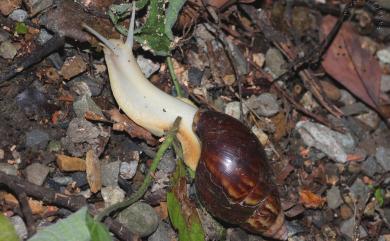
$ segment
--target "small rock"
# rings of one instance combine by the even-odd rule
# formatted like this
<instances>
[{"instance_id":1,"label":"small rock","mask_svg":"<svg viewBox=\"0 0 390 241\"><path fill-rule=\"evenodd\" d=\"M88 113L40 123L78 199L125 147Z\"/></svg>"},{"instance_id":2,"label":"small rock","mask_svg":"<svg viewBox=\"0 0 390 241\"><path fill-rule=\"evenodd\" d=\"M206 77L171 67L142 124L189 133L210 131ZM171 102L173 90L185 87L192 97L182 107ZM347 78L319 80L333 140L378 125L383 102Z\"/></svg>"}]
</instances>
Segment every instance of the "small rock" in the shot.
<instances>
[{"instance_id":1,"label":"small rock","mask_svg":"<svg viewBox=\"0 0 390 241\"><path fill-rule=\"evenodd\" d=\"M163 156L160 162L159 161L158 169L163 171L166 173L172 173L174 170L176 166L176 162L174 156L173 151L167 151Z\"/></svg>"},{"instance_id":2,"label":"small rock","mask_svg":"<svg viewBox=\"0 0 390 241\"><path fill-rule=\"evenodd\" d=\"M148 241L164 241L177 240L176 234L174 230L172 229L171 225L161 221L158 226L157 230L151 235L148 237Z\"/></svg>"},{"instance_id":3,"label":"small rock","mask_svg":"<svg viewBox=\"0 0 390 241\"><path fill-rule=\"evenodd\" d=\"M361 170L361 164L358 162L355 161L353 162L348 163L348 171L353 174L357 174L361 172L362 168Z\"/></svg>"},{"instance_id":4,"label":"small rock","mask_svg":"<svg viewBox=\"0 0 390 241\"><path fill-rule=\"evenodd\" d=\"M311 93L311 92L307 91L302 97L300 101L300 102L307 110L312 111L317 108L319 107L319 105L317 101L316 101Z\"/></svg>"},{"instance_id":5,"label":"small rock","mask_svg":"<svg viewBox=\"0 0 390 241\"><path fill-rule=\"evenodd\" d=\"M52 180L56 183L62 186L66 186L71 182L73 181L72 177L64 176L62 177L53 177Z\"/></svg>"},{"instance_id":6,"label":"small rock","mask_svg":"<svg viewBox=\"0 0 390 241\"><path fill-rule=\"evenodd\" d=\"M265 62L265 55L262 53L255 53L251 56L253 57L253 61L258 67L262 68Z\"/></svg>"},{"instance_id":7,"label":"small rock","mask_svg":"<svg viewBox=\"0 0 390 241\"><path fill-rule=\"evenodd\" d=\"M3 42L0 45L0 56L6 59L13 59L14 57L17 53L17 47L9 41L8 40Z\"/></svg>"},{"instance_id":8,"label":"small rock","mask_svg":"<svg viewBox=\"0 0 390 241\"><path fill-rule=\"evenodd\" d=\"M56 140L51 140L48 145L47 150L50 152L59 152L61 149L61 142Z\"/></svg>"},{"instance_id":9,"label":"small rock","mask_svg":"<svg viewBox=\"0 0 390 241\"><path fill-rule=\"evenodd\" d=\"M102 184L107 187L110 186L117 186L118 184L118 178L120 167L121 162L119 161L115 161L107 164L103 164L101 168L102 172Z\"/></svg>"},{"instance_id":10,"label":"small rock","mask_svg":"<svg viewBox=\"0 0 390 241\"><path fill-rule=\"evenodd\" d=\"M353 212L351 208L346 204L342 204L340 207L340 215L341 219L345 220L351 218L353 214Z\"/></svg>"},{"instance_id":11,"label":"small rock","mask_svg":"<svg viewBox=\"0 0 390 241\"><path fill-rule=\"evenodd\" d=\"M129 162L121 162L120 169L120 176L124 179L129 180L133 178L137 170L138 164L140 162L136 161L131 161Z\"/></svg>"},{"instance_id":12,"label":"small rock","mask_svg":"<svg viewBox=\"0 0 390 241\"><path fill-rule=\"evenodd\" d=\"M342 222L340 228L341 233L349 237L349 238L353 238L354 229L355 225L355 218L351 217L353 218L351 218L347 220ZM360 234L360 238L362 238L367 237L367 233L364 228L360 225L359 228Z\"/></svg>"},{"instance_id":13,"label":"small rock","mask_svg":"<svg viewBox=\"0 0 390 241\"><path fill-rule=\"evenodd\" d=\"M390 64L390 47L382 49L376 52L378 53L376 54L378 58L382 63L386 64Z\"/></svg>"},{"instance_id":14,"label":"small rock","mask_svg":"<svg viewBox=\"0 0 390 241\"><path fill-rule=\"evenodd\" d=\"M25 169L26 173L26 176L28 181L37 185L41 186L45 180L50 171L49 167L46 166L39 163L34 163L30 165Z\"/></svg>"},{"instance_id":15,"label":"small rock","mask_svg":"<svg viewBox=\"0 0 390 241\"><path fill-rule=\"evenodd\" d=\"M265 146L268 142L269 139L267 134L262 130L256 126L254 125L251 130L252 130L252 131L256 136L259 140L262 145Z\"/></svg>"},{"instance_id":16,"label":"small rock","mask_svg":"<svg viewBox=\"0 0 390 241\"><path fill-rule=\"evenodd\" d=\"M366 205L363 213L365 217L369 217L373 218L376 212L376 210L380 208L378 203L377 200L373 200L369 201Z\"/></svg>"},{"instance_id":17,"label":"small rock","mask_svg":"<svg viewBox=\"0 0 390 241\"><path fill-rule=\"evenodd\" d=\"M197 87L201 85L202 78L204 73L204 71L202 71L198 68L194 67L190 67L188 71L188 79L191 84L196 87Z\"/></svg>"},{"instance_id":18,"label":"small rock","mask_svg":"<svg viewBox=\"0 0 390 241\"><path fill-rule=\"evenodd\" d=\"M265 64L267 68L271 71L275 78L276 77L277 77L284 73L286 70L283 66L286 62L283 57L283 56L278 49L274 48L269 48L265 56Z\"/></svg>"},{"instance_id":19,"label":"small rock","mask_svg":"<svg viewBox=\"0 0 390 241\"><path fill-rule=\"evenodd\" d=\"M377 162L384 168L386 172L390 170L390 148L386 148L381 146L379 147L378 147L375 155Z\"/></svg>"},{"instance_id":20,"label":"small rock","mask_svg":"<svg viewBox=\"0 0 390 241\"><path fill-rule=\"evenodd\" d=\"M103 187L101 190L101 194L105 203L105 207L108 207L115 204L123 201L125 197L125 193L120 187L116 186L109 186L107 187Z\"/></svg>"},{"instance_id":21,"label":"small rock","mask_svg":"<svg viewBox=\"0 0 390 241\"><path fill-rule=\"evenodd\" d=\"M34 16L52 5L53 4L53 0L23 0L23 1L29 12L31 16Z\"/></svg>"},{"instance_id":22,"label":"small rock","mask_svg":"<svg viewBox=\"0 0 390 241\"><path fill-rule=\"evenodd\" d=\"M138 55L137 58L137 62L139 65L146 78L148 78L154 73L160 69L160 65L157 63L155 63L149 59L144 58L142 55Z\"/></svg>"},{"instance_id":23,"label":"small rock","mask_svg":"<svg viewBox=\"0 0 390 241\"><path fill-rule=\"evenodd\" d=\"M228 228L227 230L226 237L226 241L248 241L249 239L249 237L247 233L240 228Z\"/></svg>"},{"instance_id":24,"label":"small rock","mask_svg":"<svg viewBox=\"0 0 390 241\"><path fill-rule=\"evenodd\" d=\"M81 56L77 55L76 56L70 57L66 59L60 71L61 75L63 76L65 80L69 80L74 77L82 73L87 70L87 65L86 63Z\"/></svg>"},{"instance_id":25,"label":"small rock","mask_svg":"<svg viewBox=\"0 0 390 241\"><path fill-rule=\"evenodd\" d=\"M321 212L316 210L310 215L311 221L316 227L320 229L322 227L325 225L327 220L325 219L324 212Z\"/></svg>"},{"instance_id":26,"label":"small rock","mask_svg":"<svg viewBox=\"0 0 390 241\"><path fill-rule=\"evenodd\" d=\"M71 175L72 180L75 182L77 187L81 188L87 186L88 184L87 176L85 172L81 172L77 171L79 172L73 172Z\"/></svg>"},{"instance_id":27,"label":"small rock","mask_svg":"<svg viewBox=\"0 0 390 241\"><path fill-rule=\"evenodd\" d=\"M330 100L337 101L341 98L341 93L339 89L334 85L327 81L320 81L320 83L326 95Z\"/></svg>"},{"instance_id":28,"label":"small rock","mask_svg":"<svg viewBox=\"0 0 390 241\"><path fill-rule=\"evenodd\" d=\"M36 87L34 85L33 87L29 87L22 92L17 95L16 98L16 102L21 109L22 109L24 113L28 118L37 120L38 118L36 117L41 116L53 114L51 112L54 108L54 106L53 106L48 103L48 99L44 93Z\"/></svg>"},{"instance_id":29,"label":"small rock","mask_svg":"<svg viewBox=\"0 0 390 241\"><path fill-rule=\"evenodd\" d=\"M234 101L227 104L226 103L225 109L225 113L237 119L240 119L240 102L236 101ZM247 109L244 104L243 107L244 116L247 113L248 109Z\"/></svg>"},{"instance_id":30,"label":"small rock","mask_svg":"<svg viewBox=\"0 0 390 241\"><path fill-rule=\"evenodd\" d=\"M358 203L358 205L364 205L367 199L370 192L370 188L366 185L363 182L360 178L357 178L351 187L350 186L351 195Z\"/></svg>"},{"instance_id":31,"label":"small rock","mask_svg":"<svg viewBox=\"0 0 390 241\"><path fill-rule=\"evenodd\" d=\"M390 75L382 75L381 80L381 91L385 92L389 92L390 90Z\"/></svg>"},{"instance_id":32,"label":"small rock","mask_svg":"<svg viewBox=\"0 0 390 241\"><path fill-rule=\"evenodd\" d=\"M202 208L197 209L203 230L204 230L206 238L206 240L223 240L223 239L225 228L210 215L205 209L201 207Z\"/></svg>"},{"instance_id":33,"label":"small rock","mask_svg":"<svg viewBox=\"0 0 390 241\"><path fill-rule=\"evenodd\" d=\"M339 182L340 175L339 174L339 170L337 166L333 163L326 163L325 166L325 170L326 180L327 184L334 186L335 185Z\"/></svg>"},{"instance_id":34,"label":"small rock","mask_svg":"<svg viewBox=\"0 0 390 241\"><path fill-rule=\"evenodd\" d=\"M280 108L278 103L277 98L275 95L268 93L264 93L256 97L252 95L249 99L244 102L246 106L250 109L254 110L258 115L266 117L270 117L273 116L278 113Z\"/></svg>"},{"instance_id":35,"label":"small rock","mask_svg":"<svg viewBox=\"0 0 390 241\"><path fill-rule=\"evenodd\" d=\"M5 41L9 39L10 38L10 34L6 31L4 29L0 28L0 43ZM0 1L1 3L1 0Z\"/></svg>"},{"instance_id":36,"label":"small rock","mask_svg":"<svg viewBox=\"0 0 390 241\"><path fill-rule=\"evenodd\" d=\"M38 38L37 36L37 41L41 46L43 45L54 36L52 35L43 28L42 28L39 33Z\"/></svg>"},{"instance_id":37,"label":"small rock","mask_svg":"<svg viewBox=\"0 0 390 241\"><path fill-rule=\"evenodd\" d=\"M85 160L76 157L72 157L64 155L59 154L58 156L57 154L57 164L58 166L61 171L85 171L86 169Z\"/></svg>"},{"instance_id":38,"label":"small rock","mask_svg":"<svg viewBox=\"0 0 390 241\"><path fill-rule=\"evenodd\" d=\"M376 2L379 6L384 8L386 9L390 9L390 2L387 0L377 0ZM386 236L389 236L390 237L389 235Z\"/></svg>"},{"instance_id":39,"label":"small rock","mask_svg":"<svg viewBox=\"0 0 390 241\"><path fill-rule=\"evenodd\" d=\"M124 225L132 232L140 235L140 237L145 237L149 235L154 232L157 228L159 223L159 218L157 214L153 208L149 205L142 202L138 202L120 212L117 219Z\"/></svg>"},{"instance_id":40,"label":"small rock","mask_svg":"<svg viewBox=\"0 0 390 241\"><path fill-rule=\"evenodd\" d=\"M81 96L82 95L87 94L90 96L96 96L101 94L103 88L104 82L105 81L101 78L95 77L93 78L88 75L84 75L76 77L72 80L71 81L71 86L72 90L76 92L77 94ZM88 88L89 89L83 92L83 89L87 89L84 87L78 91L77 86L77 85L81 83L86 84Z\"/></svg>"},{"instance_id":41,"label":"small rock","mask_svg":"<svg viewBox=\"0 0 390 241\"><path fill-rule=\"evenodd\" d=\"M97 114L103 116L102 110L100 108L92 99L92 98L87 95L84 95L74 102L73 103L73 108L78 118L83 118L85 113L89 111Z\"/></svg>"},{"instance_id":42,"label":"small rock","mask_svg":"<svg viewBox=\"0 0 390 241\"><path fill-rule=\"evenodd\" d=\"M75 81L75 80L80 77L76 77L76 78L72 80L69 82L70 90L76 93L80 96L86 96L91 97L92 95L92 94L88 85L83 81Z\"/></svg>"},{"instance_id":43,"label":"small rock","mask_svg":"<svg viewBox=\"0 0 390 241\"><path fill-rule=\"evenodd\" d=\"M362 172L371 177L373 177L376 173L380 173L384 170L383 169L378 163L374 157L369 156L361 165Z\"/></svg>"},{"instance_id":44,"label":"small rock","mask_svg":"<svg viewBox=\"0 0 390 241\"><path fill-rule=\"evenodd\" d=\"M4 159L4 157L5 153L3 149L0 149L0 160Z\"/></svg>"},{"instance_id":45,"label":"small rock","mask_svg":"<svg viewBox=\"0 0 390 241\"><path fill-rule=\"evenodd\" d=\"M15 229L16 233L21 240L25 240L26 239L28 235L27 228L23 220L20 216L13 216L9 218Z\"/></svg>"},{"instance_id":46,"label":"small rock","mask_svg":"<svg viewBox=\"0 0 390 241\"><path fill-rule=\"evenodd\" d=\"M11 175L16 176L17 174L17 170L15 166L13 165L11 165L7 163L0 162L0 171L1 171L7 174L7 175Z\"/></svg>"},{"instance_id":47,"label":"small rock","mask_svg":"<svg viewBox=\"0 0 390 241\"><path fill-rule=\"evenodd\" d=\"M334 160L338 162L343 163L347 162L347 153L353 150L355 146L355 141L349 133L343 134L334 131L325 126L307 121L301 121L296 124L296 129L300 134L303 140L307 146L312 146L321 151Z\"/></svg>"},{"instance_id":48,"label":"small rock","mask_svg":"<svg viewBox=\"0 0 390 241\"><path fill-rule=\"evenodd\" d=\"M0 0L0 11L3 15L7 16L11 13L16 9L21 7L22 1L23 0Z\"/></svg>"},{"instance_id":49,"label":"small rock","mask_svg":"<svg viewBox=\"0 0 390 241\"><path fill-rule=\"evenodd\" d=\"M50 139L49 134L42 130L35 129L26 133L26 146L33 149L45 149L49 140Z\"/></svg>"},{"instance_id":50,"label":"small rock","mask_svg":"<svg viewBox=\"0 0 390 241\"><path fill-rule=\"evenodd\" d=\"M9 16L9 18L15 21L19 22L23 22L27 19L28 15L29 14L25 11L21 9L17 9L13 11Z\"/></svg>"},{"instance_id":51,"label":"small rock","mask_svg":"<svg viewBox=\"0 0 390 241\"><path fill-rule=\"evenodd\" d=\"M364 113L357 116L355 117L364 123L373 130L376 130L378 127L381 121L381 119L378 114L374 111L372 110L370 110L366 113Z\"/></svg>"},{"instance_id":52,"label":"small rock","mask_svg":"<svg viewBox=\"0 0 390 241\"><path fill-rule=\"evenodd\" d=\"M369 110L367 106L360 102L356 102L349 105L344 105L346 106L341 107L342 112L347 116L355 115L358 114L367 113Z\"/></svg>"},{"instance_id":53,"label":"small rock","mask_svg":"<svg viewBox=\"0 0 390 241\"><path fill-rule=\"evenodd\" d=\"M334 209L338 208L343 202L342 197L341 197L339 188L335 186L332 186L327 192L326 194L327 202L329 208Z\"/></svg>"},{"instance_id":54,"label":"small rock","mask_svg":"<svg viewBox=\"0 0 390 241\"><path fill-rule=\"evenodd\" d=\"M340 100L338 100L344 104L344 106L350 105L356 102L356 100L348 91L344 90L340 90L341 96Z\"/></svg>"}]
</instances>

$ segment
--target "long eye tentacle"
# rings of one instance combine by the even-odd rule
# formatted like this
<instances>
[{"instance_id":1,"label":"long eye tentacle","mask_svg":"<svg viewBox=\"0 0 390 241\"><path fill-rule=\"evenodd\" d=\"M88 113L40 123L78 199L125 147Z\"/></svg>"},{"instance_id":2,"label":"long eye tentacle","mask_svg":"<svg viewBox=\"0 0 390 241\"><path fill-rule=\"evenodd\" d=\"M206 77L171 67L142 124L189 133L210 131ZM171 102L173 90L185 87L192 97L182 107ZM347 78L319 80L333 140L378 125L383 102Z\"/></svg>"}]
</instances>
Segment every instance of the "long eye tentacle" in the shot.
<instances>
[{"instance_id":1,"label":"long eye tentacle","mask_svg":"<svg viewBox=\"0 0 390 241\"><path fill-rule=\"evenodd\" d=\"M135 1L133 1L132 8L132 13L129 28L127 38L125 44L130 48L128 49L132 49L133 45L134 28L135 22L135 10L136 8Z\"/></svg>"}]
</instances>

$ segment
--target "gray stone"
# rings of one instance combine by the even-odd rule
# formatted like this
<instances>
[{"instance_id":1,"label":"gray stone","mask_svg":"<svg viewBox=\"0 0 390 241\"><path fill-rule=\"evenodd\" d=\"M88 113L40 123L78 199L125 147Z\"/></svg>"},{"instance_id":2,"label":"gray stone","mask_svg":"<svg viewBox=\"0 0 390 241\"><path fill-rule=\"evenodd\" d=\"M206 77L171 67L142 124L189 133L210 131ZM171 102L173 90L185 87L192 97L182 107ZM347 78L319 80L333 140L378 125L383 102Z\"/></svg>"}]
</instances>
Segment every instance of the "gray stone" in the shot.
<instances>
[{"instance_id":1,"label":"gray stone","mask_svg":"<svg viewBox=\"0 0 390 241\"><path fill-rule=\"evenodd\" d=\"M176 161L174 157L173 151L170 150L166 152L165 153L162 158L160 162L159 161L158 169L163 171L167 173L169 173L173 172L176 166Z\"/></svg>"},{"instance_id":2,"label":"gray stone","mask_svg":"<svg viewBox=\"0 0 390 241\"><path fill-rule=\"evenodd\" d=\"M341 96L341 97L339 101L343 103L345 106L350 105L356 102L355 96L354 98L348 91L342 89L340 90Z\"/></svg>"},{"instance_id":3,"label":"gray stone","mask_svg":"<svg viewBox=\"0 0 390 241\"><path fill-rule=\"evenodd\" d=\"M264 93L258 96L251 96L249 99L244 102L249 109L253 109L258 115L266 117L270 117L274 115L279 112L280 107L277 101L277 97L275 95L268 93Z\"/></svg>"},{"instance_id":4,"label":"gray stone","mask_svg":"<svg viewBox=\"0 0 390 241\"><path fill-rule=\"evenodd\" d=\"M361 102L357 102L355 103L343 106L341 109L343 113L347 116L354 115L358 114L367 113L369 109L368 108L368 107Z\"/></svg>"},{"instance_id":5,"label":"gray stone","mask_svg":"<svg viewBox=\"0 0 390 241\"><path fill-rule=\"evenodd\" d=\"M87 177L85 172L73 172L71 175L73 181L76 182L77 187L83 187L87 185L88 184Z\"/></svg>"},{"instance_id":6,"label":"gray stone","mask_svg":"<svg viewBox=\"0 0 390 241\"><path fill-rule=\"evenodd\" d=\"M335 186L333 186L327 191L326 195L328 207L332 209L337 209L343 202L340 192L339 188Z\"/></svg>"},{"instance_id":7,"label":"gray stone","mask_svg":"<svg viewBox=\"0 0 390 241\"><path fill-rule=\"evenodd\" d=\"M386 92L390 91L390 75L382 75L381 80L381 91Z\"/></svg>"},{"instance_id":8,"label":"gray stone","mask_svg":"<svg viewBox=\"0 0 390 241\"><path fill-rule=\"evenodd\" d=\"M357 178L351 187L350 186L351 195L358 203L358 204L360 207L365 204L368 198L370 192L370 188L366 185L363 182L360 178Z\"/></svg>"},{"instance_id":9,"label":"gray stone","mask_svg":"<svg viewBox=\"0 0 390 241\"><path fill-rule=\"evenodd\" d=\"M0 45L0 56L6 59L13 59L14 57L17 53L17 47L10 41L9 40L2 42Z\"/></svg>"},{"instance_id":10,"label":"gray stone","mask_svg":"<svg viewBox=\"0 0 390 241\"><path fill-rule=\"evenodd\" d=\"M240 119L240 102L237 101L233 101L226 104L225 109L225 114L227 114L237 119ZM248 111L248 109L243 103L243 107L242 105L244 116Z\"/></svg>"},{"instance_id":11,"label":"gray stone","mask_svg":"<svg viewBox=\"0 0 390 241\"><path fill-rule=\"evenodd\" d=\"M49 167L46 166L39 163L34 163L30 165L25 169L27 178L28 181L37 185L41 186L45 180L50 171Z\"/></svg>"},{"instance_id":12,"label":"gray stone","mask_svg":"<svg viewBox=\"0 0 390 241\"><path fill-rule=\"evenodd\" d=\"M276 77L277 77L284 73L286 70L283 66L286 62L283 57L283 56L278 49L274 48L269 48L265 56L265 66L271 71L275 78Z\"/></svg>"},{"instance_id":13,"label":"gray stone","mask_svg":"<svg viewBox=\"0 0 390 241\"><path fill-rule=\"evenodd\" d=\"M129 162L121 162L120 169L120 176L123 178L128 180L133 178L137 170L138 164L140 162L136 161L131 161Z\"/></svg>"},{"instance_id":14,"label":"gray stone","mask_svg":"<svg viewBox=\"0 0 390 241\"><path fill-rule=\"evenodd\" d=\"M90 111L99 115L103 116L103 114L99 106L93 101L91 97L86 94L87 95L84 95L79 98L74 102L73 103L73 108L77 116L78 117L83 118L85 113L88 111Z\"/></svg>"},{"instance_id":15,"label":"gray stone","mask_svg":"<svg viewBox=\"0 0 390 241\"><path fill-rule=\"evenodd\" d=\"M27 228L23 220L20 216L13 216L9 218L15 229L16 233L21 240L25 240L27 238L28 234Z\"/></svg>"},{"instance_id":16,"label":"gray stone","mask_svg":"<svg viewBox=\"0 0 390 241\"><path fill-rule=\"evenodd\" d=\"M383 169L378 163L374 157L369 156L361 165L361 168L364 173L369 176L372 177L377 173L381 173L383 170Z\"/></svg>"},{"instance_id":17,"label":"gray stone","mask_svg":"<svg viewBox=\"0 0 390 241\"><path fill-rule=\"evenodd\" d=\"M54 36L52 35L43 28L42 28L39 33L38 37L37 38L37 42L41 45L43 45Z\"/></svg>"},{"instance_id":18,"label":"gray stone","mask_svg":"<svg viewBox=\"0 0 390 241\"><path fill-rule=\"evenodd\" d=\"M378 147L375 155L377 162L386 170L384 171L389 171L390 169L390 148L380 147Z\"/></svg>"},{"instance_id":19,"label":"gray stone","mask_svg":"<svg viewBox=\"0 0 390 241\"><path fill-rule=\"evenodd\" d=\"M33 16L39 13L49 7L53 4L53 0L23 0L23 1L29 12L31 16Z\"/></svg>"},{"instance_id":20,"label":"gray stone","mask_svg":"<svg viewBox=\"0 0 390 241\"><path fill-rule=\"evenodd\" d=\"M120 187L116 186L110 186L108 187L103 187L101 190L101 194L105 203L105 207L108 207L115 204L123 201L125 197L125 192Z\"/></svg>"},{"instance_id":21,"label":"gray stone","mask_svg":"<svg viewBox=\"0 0 390 241\"><path fill-rule=\"evenodd\" d=\"M160 66L158 63L155 63L149 59L144 58L142 55L138 55L137 60L137 62L139 65L146 78L148 78L154 73L159 70Z\"/></svg>"},{"instance_id":22,"label":"gray stone","mask_svg":"<svg viewBox=\"0 0 390 241\"><path fill-rule=\"evenodd\" d=\"M340 229L341 233L347 236L352 239L353 237L354 230L355 224L355 218L353 217L341 223ZM362 238L367 237L367 233L364 228L360 225L359 228L360 234L360 238Z\"/></svg>"},{"instance_id":23,"label":"gray stone","mask_svg":"<svg viewBox=\"0 0 390 241\"><path fill-rule=\"evenodd\" d=\"M390 10L390 1L386 0L376 0L376 2L379 6L387 9Z\"/></svg>"},{"instance_id":24,"label":"gray stone","mask_svg":"<svg viewBox=\"0 0 390 241\"><path fill-rule=\"evenodd\" d=\"M13 165L11 165L7 163L0 162L0 171L1 171L7 174L7 175L11 175L16 176L17 174L17 170L15 166Z\"/></svg>"},{"instance_id":25,"label":"gray stone","mask_svg":"<svg viewBox=\"0 0 390 241\"><path fill-rule=\"evenodd\" d=\"M28 15L28 14L25 10L19 9L17 9L13 11L9 16L9 18L15 21L19 22L23 22L27 19Z\"/></svg>"},{"instance_id":26,"label":"gray stone","mask_svg":"<svg viewBox=\"0 0 390 241\"><path fill-rule=\"evenodd\" d=\"M120 169L120 166L121 162L119 161L115 161L107 164L103 164L101 168L102 174L101 179L102 177L102 185L107 187L108 186L117 186L118 184L118 177Z\"/></svg>"},{"instance_id":27,"label":"gray stone","mask_svg":"<svg viewBox=\"0 0 390 241\"><path fill-rule=\"evenodd\" d=\"M9 39L10 35L8 32L1 28L0 29L0 43L5 41Z\"/></svg>"},{"instance_id":28,"label":"gray stone","mask_svg":"<svg viewBox=\"0 0 390 241\"><path fill-rule=\"evenodd\" d=\"M148 237L148 241L166 241L177 240L176 234L174 230L172 229L171 225L161 221L158 226L157 230L151 235Z\"/></svg>"},{"instance_id":29,"label":"gray stone","mask_svg":"<svg viewBox=\"0 0 390 241\"><path fill-rule=\"evenodd\" d=\"M66 176L62 177L53 177L52 180L56 183L62 186L66 186L73 181L72 177Z\"/></svg>"},{"instance_id":30,"label":"gray stone","mask_svg":"<svg viewBox=\"0 0 390 241\"><path fill-rule=\"evenodd\" d=\"M153 208L149 205L142 202L138 202L120 212L117 219L124 225L132 232L140 235L140 237L145 237L149 235L154 232L157 228L159 223L159 218L157 214Z\"/></svg>"},{"instance_id":31,"label":"gray stone","mask_svg":"<svg viewBox=\"0 0 390 241\"><path fill-rule=\"evenodd\" d=\"M95 77L93 78L87 75L82 75L75 78L70 81L71 89L77 93L78 95L82 95L86 94L89 96L96 96L101 94L103 88L104 80L101 78ZM80 83L86 84L88 88L88 89L83 92L83 89L87 89L85 87L81 86L83 88L81 88L77 86L81 84Z\"/></svg>"},{"instance_id":32,"label":"gray stone","mask_svg":"<svg viewBox=\"0 0 390 241\"><path fill-rule=\"evenodd\" d=\"M380 61L385 64L390 64L390 47L382 49L376 52L378 53L376 54Z\"/></svg>"},{"instance_id":33,"label":"gray stone","mask_svg":"<svg viewBox=\"0 0 390 241\"><path fill-rule=\"evenodd\" d=\"M376 130L378 127L380 123L381 119L378 114L374 111L373 110L369 110L367 113L363 113L355 117L358 119L362 122L364 123L373 130Z\"/></svg>"},{"instance_id":34,"label":"gray stone","mask_svg":"<svg viewBox=\"0 0 390 241\"><path fill-rule=\"evenodd\" d=\"M227 230L226 241L248 241L249 239L248 233L247 233L243 230L240 228L228 228Z\"/></svg>"},{"instance_id":35,"label":"gray stone","mask_svg":"<svg viewBox=\"0 0 390 241\"><path fill-rule=\"evenodd\" d=\"M47 148L49 152L59 152L61 149L61 142L56 140L51 140L49 143Z\"/></svg>"},{"instance_id":36,"label":"gray stone","mask_svg":"<svg viewBox=\"0 0 390 241\"><path fill-rule=\"evenodd\" d=\"M49 140L49 134L42 130L35 129L26 133L26 146L30 148L41 149L45 149Z\"/></svg>"}]
</instances>

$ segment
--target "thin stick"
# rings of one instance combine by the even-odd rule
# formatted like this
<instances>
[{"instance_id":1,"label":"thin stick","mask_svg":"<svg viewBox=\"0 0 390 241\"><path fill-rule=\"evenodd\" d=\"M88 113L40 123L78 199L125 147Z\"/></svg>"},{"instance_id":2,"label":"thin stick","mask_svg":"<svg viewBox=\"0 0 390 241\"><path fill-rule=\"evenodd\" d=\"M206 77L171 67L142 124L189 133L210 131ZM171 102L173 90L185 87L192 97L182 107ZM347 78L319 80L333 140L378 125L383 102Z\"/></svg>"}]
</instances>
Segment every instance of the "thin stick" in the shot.
<instances>
[{"instance_id":1,"label":"thin stick","mask_svg":"<svg viewBox=\"0 0 390 241\"><path fill-rule=\"evenodd\" d=\"M167 63L171 77L175 87L176 91L178 97L183 97L183 93L181 88L179 84L173 67L173 63L171 57L167 57Z\"/></svg>"},{"instance_id":2,"label":"thin stick","mask_svg":"<svg viewBox=\"0 0 390 241\"><path fill-rule=\"evenodd\" d=\"M172 127L168 132L164 141L160 146L153 161L141 187L127 199L122 202L113 205L108 207L94 218L98 221L103 221L105 217L111 214L112 212L120 210L129 206L137 201L144 195L152 180L152 175L156 170L160 160L166 151L171 145L178 130L181 119L181 117L177 117Z\"/></svg>"}]
</instances>

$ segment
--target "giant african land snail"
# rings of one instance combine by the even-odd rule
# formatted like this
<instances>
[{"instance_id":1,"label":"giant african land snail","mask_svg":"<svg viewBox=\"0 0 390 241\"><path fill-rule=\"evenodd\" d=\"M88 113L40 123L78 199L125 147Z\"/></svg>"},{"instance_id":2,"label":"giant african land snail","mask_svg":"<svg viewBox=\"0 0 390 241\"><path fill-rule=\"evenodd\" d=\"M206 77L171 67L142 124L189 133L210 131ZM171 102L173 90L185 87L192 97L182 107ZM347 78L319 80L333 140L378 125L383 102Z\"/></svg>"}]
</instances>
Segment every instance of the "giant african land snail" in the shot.
<instances>
[{"instance_id":1,"label":"giant african land snail","mask_svg":"<svg viewBox=\"0 0 390 241\"><path fill-rule=\"evenodd\" d=\"M183 117L177 134L182 146L185 162L192 170L196 170L195 184L199 197L206 208L212 215L228 223L239 225L248 231L283 240L287 239L287 231L277 189L271 179L270 169L262 146L254 134L239 121L227 115L214 111L202 110L169 95L155 87L145 78L132 53L134 18L134 7L128 37L125 43L121 40L108 40L92 29L87 26L83 26L103 42L104 46L104 52L113 94L119 106L131 119L157 136L161 136L172 124L178 115Z\"/></svg>"}]
</instances>

